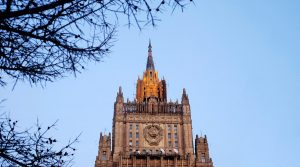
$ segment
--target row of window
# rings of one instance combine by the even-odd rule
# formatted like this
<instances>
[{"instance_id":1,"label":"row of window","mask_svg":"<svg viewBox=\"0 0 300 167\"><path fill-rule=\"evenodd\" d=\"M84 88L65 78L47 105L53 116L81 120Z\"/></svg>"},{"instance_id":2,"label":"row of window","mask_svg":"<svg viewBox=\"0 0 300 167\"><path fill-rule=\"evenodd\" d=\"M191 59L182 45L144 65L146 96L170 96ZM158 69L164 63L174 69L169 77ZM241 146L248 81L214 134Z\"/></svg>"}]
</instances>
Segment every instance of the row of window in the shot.
<instances>
[{"instance_id":1,"label":"row of window","mask_svg":"<svg viewBox=\"0 0 300 167\"><path fill-rule=\"evenodd\" d=\"M170 125L168 125L168 147L172 147L172 140L171 142L172 135L171 130L172 132L172 126ZM177 131L177 125L174 125L173 127L174 133L175 131L174 136L175 142L174 143L174 147L177 148L178 148L178 137L177 133L178 129Z\"/></svg>"},{"instance_id":2,"label":"row of window","mask_svg":"<svg viewBox=\"0 0 300 167\"><path fill-rule=\"evenodd\" d=\"M135 146L137 146L138 148L139 144L139 141L138 140L135 142ZM129 146L133 146L133 143L131 139L129 142Z\"/></svg>"},{"instance_id":3,"label":"row of window","mask_svg":"<svg viewBox=\"0 0 300 167\"><path fill-rule=\"evenodd\" d=\"M177 133L174 133L174 139L177 140L178 140L178 136ZM129 134L129 138L133 138L133 134L131 131ZM136 138L139 138L139 132L136 132L135 135ZM171 133L168 133L168 139L171 139L172 135Z\"/></svg>"},{"instance_id":4,"label":"row of window","mask_svg":"<svg viewBox=\"0 0 300 167\"><path fill-rule=\"evenodd\" d=\"M174 147L177 148L178 148L178 141L175 141L174 143ZM170 141L168 141L168 147L172 147L172 142Z\"/></svg>"},{"instance_id":5,"label":"row of window","mask_svg":"<svg viewBox=\"0 0 300 167\"><path fill-rule=\"evenodd\" d=\"M162 152L162 150L152 150L153 149L145 150L147 149L140 150L136 149L138 150L131 149L128 151L133 152L135 152L140 154L151 153L162 153L164 152L164 153L168 152L171 153L175 151L173 150L169 149L171 150L163 150L164 151Z\"/></svg>"},{"instance_id":6,"label":"row of window","mask_svg":"<svg viewBox=\"0 0 300 167\"><path fill-rule=\"evenodd\" d=\"M139 125L137 124L135 129L138 130L139 130ZM131 123L129 129L132 130L133 126Z\"/></svg>"},{"instance_id":7,"label":"row of window","mask_svg":"<svg viewBox=\"0 0 300 167\"><path fill-rule=\"evenodd\" d=\"M168 131L171 131L172 127L171 125L168 125ZM174 131L177 132L177 125L174 125Z\"/></svg>"},{"instance_id":8,"label":"row of window","mask_svg":"<svg viewBox=\"0 0 300 167\"><path fill-rule=\"evenodd\" d=\"M177 134L174 134L174 140L175 138L174 144L176 145L174 145L177 149L178 147L178 141ZM168 146L171 147L172 147L171 136L170 132L169 134L168 132Z\"/></svg>"},{"instance_id":9,"label":"row of window","mask_svg":"<svg viewBox=\"0 0 300 167\"><path fill-rule=\"evenodd\" d=\"M131 130L133 129L133 125L131 123L129 126L130 131ZM135 130L139 130L139 125L137 124L136 123ZM172 127L171 125L168 125L168 131L171 131ZM174 125L174 131L177 132L178 128L177 130L177 125Z\"/></svg>"},{"instance_id":10,"label":"row of window","mask_svg":"<svg viewBox=\"0 0 300 167\"><path fill-rule=\"evenodd\" d=\"M174 139L177 140L178 138L178 137L177 133L174 133ZM168 133L168 139L171 139L171 135L172 137L171 133Z\"/></svg>"},{"instance_id":11,"label":"row of window","mask_svg":"<svg viewBox=\"0 0 300 167\"><path fill-rule=\"evenodd\" d=\"M136 132L135 135L136 141L135 142L135 146L137 146L138 148L139 144L139 139L138 141L139 137L139 132ZM133 139L133 134L131 131L129 134L130 141L129 139L129 145L132 146L133 146L132 137ZM135 130L138 131L139 130L139 126L137 123L135 126ZM133 129L133 125L131 123L129 126L130 131L131 130Z\"/></svg>"},{"instance_id":12,"label":"row of window","mask_svg":"<svg viewBox=\"0 0 300 167\"><path fill-rule=\"evenodd\" d=\"M133 136L132 132L129 133L129 138L132 138ZM135 137L138 138L139 138L139 132L136 132L136 133Z\"/></svg>"},{"instance_id":13,"label":"row of window","mask_svg":"<svg viewBox=\"0 0 300 167\"><path fill-rule=\"evenodd\" d=\"M175 140L174 145L173 147L178 148L178 141L176 141ZM136 140L135 145L137 148L139 145L139 140ZM172 147L172 142L170 141L168 141L168 147ZM131 139L129 142L129 146L133 146L133 143Z\"/></svg>"}]
</instances>

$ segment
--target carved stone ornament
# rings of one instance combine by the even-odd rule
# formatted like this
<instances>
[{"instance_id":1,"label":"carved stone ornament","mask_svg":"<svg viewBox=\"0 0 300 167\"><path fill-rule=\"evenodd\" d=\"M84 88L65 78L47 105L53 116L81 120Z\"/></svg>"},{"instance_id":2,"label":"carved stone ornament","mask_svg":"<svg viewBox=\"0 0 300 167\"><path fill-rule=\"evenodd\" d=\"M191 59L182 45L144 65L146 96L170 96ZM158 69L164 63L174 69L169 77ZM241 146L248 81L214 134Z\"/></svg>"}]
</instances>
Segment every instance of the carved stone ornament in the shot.
<instances>
[{"instance_id":1,"label":"carved stone ornament","mask_svg":"<svg viewBox=\"0 0 300 167\"><path fill-rule=\"evenodd\" d=\"M158 125L149 125L144 128L144 137L149 144L150 146L154 146L158 145L161 140L162 140L163 136L163 132L162 128Z\"/></svg>"}]
</instances>

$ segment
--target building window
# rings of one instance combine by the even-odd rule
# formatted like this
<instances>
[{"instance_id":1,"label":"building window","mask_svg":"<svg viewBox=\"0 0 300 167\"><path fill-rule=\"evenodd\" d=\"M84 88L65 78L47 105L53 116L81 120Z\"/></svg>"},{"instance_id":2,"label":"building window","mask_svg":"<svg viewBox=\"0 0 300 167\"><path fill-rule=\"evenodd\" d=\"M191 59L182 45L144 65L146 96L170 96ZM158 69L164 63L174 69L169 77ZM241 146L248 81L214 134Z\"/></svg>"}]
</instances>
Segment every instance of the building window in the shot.
<instances>
[{"instance_id":1,"label":"building window","mask_svg":"<svg viewBox=\"0 0 300 167\"><path fill-rule=\"evenodd\" d=\"M178 138L177 133L174 134L174 135L175 140L176 139Z\"/></svg>"},{"instance_id":2,"label":"building window","mask_svg":"<svg viewBox=\"0 0 300 167\"><path fill-rule=\"evenodd\" d=\"M171 133L168 133L168 138L171 139Z\"/></svg>"},{"instance_id":3,"label":"building window","mask_svg":"<svg viewBox=\"0 0 300 167\"><path fill-rule=\"evenodd\" d=\"M174 131L177 132L177 125L174 125Z\"/></svg>"},{"instance_id":4,"label":"building window","mask_svg":"<svg viewBox=\"0 0 300 167\"><path fill-rule=\"evenodd\" d=\"M130 128L128 129L132 130L132 124L130 124Z\"/></svg>"},{"instance_id":5,"label":"building window","mask_svg":"<svg viewBox=\"0 0 300 167\"><path fill-rule=\"evenodd\" d=\"M140 133L136 132L136 138L139 138L139 134Z\"/></svg>"},{"instance_id":6,"label":"building window","mask_svg":"<svg viewBox=\"0 0 300 167\"><path fill-rule=\"evenodd\" d=\"M171 125L168 125L168 131L171 131Z\"/></svg>"},{"instance_id":7,"label":"building window","mask_svg":"<svg viewBox=\"0 0 300 167\"><path fill-rule=\"evenodd\" d=\"M139 129L139 125L136 125L136 131L140 130Z\"/></svg>"},{"instance_id":8,"label":"building window","mask_svg":"<svg viewBox=\"0 0 300 167\"><path fill-rule=\"evenodd\" d=\"M102 158L102 160L106 160L106 151L103 151L102 156L101 160Z\"/></svg>"},{"instance_id":9,"label":"building window","mask_svg":"<svg viewBox=\"0 0 300 167\"><path fill-rule=\"evenodd\" d=\"M139 141L136 141L136 145L138 148L139 144Z\"/></svg>"},{"instance_id":10,"label":"building window","mask_svg":"<svg viewBox=\"0 0 300 167\"><path fill-rule=\"evenodd\" d=\"M132 138L132 132L130 132L129 135L130 138Z\"/></svg>"},{"instance_id":11,"label":"building window","mask_svg":"<svg viewBox=\"0 0 300 167\"><path fill-rule=\"evenodd\" d=\"M129 141L129 146L132 146L132 140Z\"/></svg>"},{"instance_id":12,"label":"building window","mask_svg":"<svg viewBox=\"0 0 300 167\"><path fill-rule=\"evenodd\" d=\"M172 146L171 141L168 141L168 146L171 147Z\"/></svg>"},{"instance_id":13,"label":"building window","mask_svg":"<svg viewBox=\"0 0 300 167\"><path fill-rule=\"evenodd\" d=\"M205 162L205 153L202 153L201 156L201 162Z\"/></svg>"},{"instance_id":14,"label":"building window","mask_svg":"<svg viewBox=\"0 0 300 167\"><path fill-rule=\"evenodd\" d=\"M178 148L178 141L175 141L175 147Z\"/></svg>"}]
</instances>

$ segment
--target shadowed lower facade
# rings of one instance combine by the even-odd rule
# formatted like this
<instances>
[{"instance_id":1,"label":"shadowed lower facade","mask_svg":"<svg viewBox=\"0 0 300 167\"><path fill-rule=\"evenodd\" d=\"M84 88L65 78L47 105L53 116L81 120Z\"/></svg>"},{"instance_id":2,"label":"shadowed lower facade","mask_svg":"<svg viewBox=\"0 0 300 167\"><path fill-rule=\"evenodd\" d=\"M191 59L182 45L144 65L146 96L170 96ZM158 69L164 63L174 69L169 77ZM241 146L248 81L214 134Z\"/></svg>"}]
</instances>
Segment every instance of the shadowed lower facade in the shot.
<instances>
[{"instance_id":1,"label":"shadowed lower facade","mask_svg":"<svg viewBox=\"0 0 300 167\"><path fill-rule=\"evenodd\" d=\"M167 101L167 94L166 81L158 79L158 73L155 69L152 53L152 48L151 43L149 43L146 69L143 74L142 78L137 80L136 93L136 98L132 101L124 101L124 99L121 87L119 89L114 106L114 110L112 128L112 132L107 135L100 133L99 147L95 162L95 167L213 167L213 162L209 155L209 151L207 137L198 136L193 140L191 113L188 95L184 88L180 102Z\"/></svg>"}]
</instances>

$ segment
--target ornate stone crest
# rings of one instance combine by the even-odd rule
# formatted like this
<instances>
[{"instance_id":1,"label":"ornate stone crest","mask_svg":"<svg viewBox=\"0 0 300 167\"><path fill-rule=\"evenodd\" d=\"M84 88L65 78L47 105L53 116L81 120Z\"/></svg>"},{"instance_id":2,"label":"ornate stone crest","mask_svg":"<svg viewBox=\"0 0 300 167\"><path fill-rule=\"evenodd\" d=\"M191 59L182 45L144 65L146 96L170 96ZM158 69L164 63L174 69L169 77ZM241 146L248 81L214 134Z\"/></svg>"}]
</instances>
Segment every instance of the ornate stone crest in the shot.
<instances>
[{"instance_id":1,"label":"ornate stone crest","mask_svg":"<svg viewBox=\"0 0 300 167\"><path fill-rule=\"evenodd\" d=\"M149 125L144 128L144 137L151 147L152 146L158 145L161 140L162 140L163 136L163 132L162 128L158 125Z\"/></svg>"}]
</instances>

